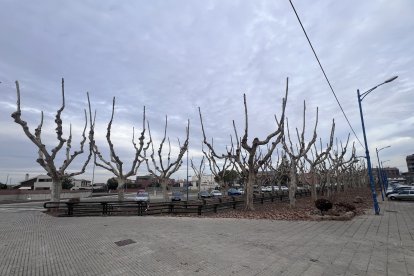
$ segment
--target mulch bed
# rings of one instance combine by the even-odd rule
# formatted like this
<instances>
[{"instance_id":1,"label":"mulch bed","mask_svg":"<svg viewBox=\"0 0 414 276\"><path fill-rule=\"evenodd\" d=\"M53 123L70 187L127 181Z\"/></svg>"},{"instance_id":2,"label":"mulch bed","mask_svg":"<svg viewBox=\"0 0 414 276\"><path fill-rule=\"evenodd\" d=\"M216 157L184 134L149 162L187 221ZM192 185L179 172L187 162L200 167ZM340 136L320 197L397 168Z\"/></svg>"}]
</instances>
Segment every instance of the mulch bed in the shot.
<instances>
[{"instance_id":1,"label":"mulch bed","mask_svg":"<svg viewBox=\"0 0 414 276\"><path fill-rule=\"evenodd\" d=\"M217 218L228 218L251 219L289 220L314 220L318 218L319 211L310 197L296 199L296 208L289 208L289 202L279 202L260 204L255 204L255 211L246 211L242 209L230 209L221 211L217 213L211 213L203 214L202 217ZM353 211L355 215L360 215L364 214L366 210L372 208L372 198L370 190L367 188L356 188L345 191L347 192L336 192L330 199L332 203L348 203L353 205L357 208ZM346 213L342 210L335 210L335 205L333 210L338 216ZM362 199L362 203L354 203L353 201L357 196ZM198 216L195 214L193 215L174 215L177 216ZM326 198L328 197L320 196L317 198Z\"/></svg>"}]
</instances>

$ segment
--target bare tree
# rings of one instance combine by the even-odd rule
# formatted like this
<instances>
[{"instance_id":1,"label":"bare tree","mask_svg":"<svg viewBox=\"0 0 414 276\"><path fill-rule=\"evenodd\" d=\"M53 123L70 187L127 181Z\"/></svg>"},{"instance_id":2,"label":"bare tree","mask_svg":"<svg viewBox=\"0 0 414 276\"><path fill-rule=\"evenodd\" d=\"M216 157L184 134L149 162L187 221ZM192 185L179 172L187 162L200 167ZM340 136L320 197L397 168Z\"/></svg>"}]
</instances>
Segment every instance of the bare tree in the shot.
<instances>
[{"instance_id":1,"label":"bare tree","mask_svg":"<svg viewBox=\"0 0 414 276\"><path fill-rule=\"evenodd\" d=\"M179 153L175 161L171 163L171 144L169 138L166 137L167 129L167 125L168 119L166 115L165 121L164 136L160 144L157 154L158 163L156 159L150 128L148 122L149 137L150 135L151 152L148 159L148 154L146 149L144 152L145 159L148 171L159 181L162 187L163 191L163 196L166 201L169 199L167 188L170 176L178 170L183 162L182 159L185 153L188 149L189 135L189 128L190 124L189 119L186 129L186 138L183 145L181 146L179 139L178 142L180 149ZM163 146L167 138L168 144L168 148L167 161L164 165L163 158ZM152 164L153 168L151 168L150 163L150 159Z\"/></svg>"},{"instance_id":2,"label":"bare tree","mask_svg":"<svg viewBox=\"0 0 414 276\"><path fill-rule=\"evenodd\" d=\"M109 161L104 158L97 145L94 139L92 141L94 154L98 157L99 161L95 159L96 166L100 167L114 174L118 183L117 191L118 195L118 200L120 201L124 200L124 186L127 182L128 177L136 175L139 168L144 159L142 156L143 151L149 147L149 141L146 146L144 145L145 135L145 105L143 111L143 116L142 125L143 129L139 138L139 145L136 144L135 137L135 128L133 128L132 139L132 143L134 147L135 151L135 155L130 168L129 171L124 172L124 163L117 154L115 150L114 145L111 139L111 130L114 116L115 104L115 97L113 97L112 110L111 117L107 127L107 131L106 138L109 148L110 157ZM92 122L92 117L89 98L88 96L89 109L91 124L94 128L95 124L95 118Z\"/></svg>"},{"instance_id":3,"label":"bare tree","mask_svg":"<svg viewBox=\"0 0 414 276\"><path fill-rule=\"evenodd\" d=\"M309 170L311 178L312 176L311 187L311 194L313 201L317 200L316 181L316 169L318 165L324 162L329 155L330 150L331 151L333 143L334 132L335 128L335 123L333 119L332 123L331 132L329 141L330 141L325 150L324 151L322 145L322 141L320 138L320 149L319 153L318 150L316 146L316 144L314 144L314 153L311 148L311 152L312 158L311 160L307 154L304 155L305 160L309 163L310 167Z\"/></svg>"},{"instance_id":4,"label":"bare tree","mask_svg":"<svg viewBox=\"0 0 414 276\"><path fill-rule=\"evenodd\" d=\"M276 130L268 135L265 139L261 140L257 137L252 140L251 145L248 144L248 115L246 97L244 93L244 102L245 124L243 137L239 141L237 130L233 119L233 126L235 135L236 145L234 148L233 143L229 151L228 149L227 156L230 158L239 166L244 176L247 177L247 182L245 186L245 210L254 210L253 201L253 187L256 182L256 177L260 167L267 162L276 147L282 139L284 131L285 111L288 92L288 81L287 79L285 98L283 98L282 107L282 113L280 122L275 115L276 125ZM212 154L217 157L211 144L207 140L205 133L200 109L199 108L200 118L204 138L204 142L210 150ZM268 149L267 153L265 154L259 159L257 154L260 147L268 144L271 143L271 145ZM243 149L247 154L246 159L243 158L242 153Z\"/></svg>"},{"instance_id":5,"label":"bare tree","mask_svg":"<svg viewBox=\"0 0 414 276\"><path fill-rule=\"evenodd\" d=\"M288 177L290 170L290 165L286 155L282 150L281 156L280 158L279 153L277 150L277 159L274 165L270 159L267 165L270 171L272 171L272 182L277 184L278 187L278 191L282 191L282 181L284 180L288 181ZM274 192L274 186L272 186L272 192Z\"/></svg>"},{"instance_id":6,"label":"bare tree","mask_svg":"<svg viewBox=\"0 0 414 276\"><path fill-rule=\"evenodd\" d=\"M92 156L92 149L90 144L88 157L79 171L70 173L65 172L76 157L84 153L84 145L87 139L85 134L87 126L87 114L85 109L85 123L80 144L80 151L74 151L71 155L72 131L72 126L70 125L69 135L67 139L63 137L63 123L61 117L61 115L65 107L64 80L62 77L62 104L55 117L56 129L58 144L49 152L44 144L43 144L41 136L44 116L42 110L41 115L41 119L40 123L33 133L30 130L26 121L21 118L20 95L20 90L18 81L16 81L17 101L17 111L13 112L11 116L14 120L14 122L20 125L26 135L38 149L38 159L36 160L52 179L51 194L51 200L56 202L60 201L60 195L62 187L62 181L65 176L70 177L83 174ZM65 158L62 165L59 167L55 164L57 155L66 143L66 147ZM91 126L89 133L89 138L93 140L93 130Z\"/></svg>"},{"instance_id":7,"label":"bare tree","mask_svg":"<svg viewBox=\"0 0 414 276\"><path fill-rule=\"evenodd\" d=\"M202 151L208 162L211 173L214 175L216 182L217 180L220 188L220 189L224 187L225 187L226 183L225 182L225 178L228 171L233 164L230 159L226 156L222 155L223 156L217 156L211 153L213 152L209 148L207 152L206 152L202 146ZM213 141L212 144L213 146Z\"/></svg>"},{"instance_id":8,"label":"bare tree","mask_svg":"<svg viewBox=\"0 0 414 276\"><path fill-rule=\"evenodd\" d=\"M200 164L198 168L194 165L193 159L191 157L191 166L194 172L195 177L196 175L198 191L199 193L201 190L201 181L205 168L205 161L204 163L205 156L203 156L201 160Z\"/></svg>"},{"instance_id":9,"label":"bare tree","mask_svg":"<svg viewBox=\"0 0 414 276\"><path fill-rule=\"evenodd\" d=\"M331 179L334 178L336 183L337 187L340 187L339 178L339 174L340 174L339 170L341 166L345 163L344 158L347 151L348 144L350 135L348 134L347 142L346 143L344 147L341 140L340 142L341 148L340 152L338 146L338 141L336 141L336 149L329 153L329 158L327 159L330 166L330 168L327 174L328 196L328 198L331 194L333 190L333 188L335 184L331 182ZM355 149L353 145L353 147L352 156L354 156Z\"/></svg>"},{"instance_id":10,"label":"bare tree","mask_svg":"<svg viewBox=\"0 0 414 276\"><path fill-rule=\"evenodd\" d=\"M296 204L296 200L295 196L297 187L298 179L297 169L298 169L299 160L306 155L316 141L317 135L316 130L318 122L318 109L317 107L316 118L312 139L306 145L305 140L305 127L306 105L304 100L303 119L303 125L302 132L299 136L299 130L296 127L296 132L299 145L297 145L295 151L290 135L289 128L288 119L286 119L287 129L287 135L289 142L289 147L286 141L285 135L282 140L283 147L290 159L290 177L289 194L290 206L295 208Z\"/></svg>"}]
</instances>

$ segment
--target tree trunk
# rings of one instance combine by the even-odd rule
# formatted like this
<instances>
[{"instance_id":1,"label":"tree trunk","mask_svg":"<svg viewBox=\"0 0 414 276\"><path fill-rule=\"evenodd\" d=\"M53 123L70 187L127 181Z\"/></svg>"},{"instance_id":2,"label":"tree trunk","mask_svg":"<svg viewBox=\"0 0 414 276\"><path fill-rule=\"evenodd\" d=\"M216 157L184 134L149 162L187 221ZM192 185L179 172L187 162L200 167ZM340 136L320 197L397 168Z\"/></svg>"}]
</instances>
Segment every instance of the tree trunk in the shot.
<instances>
[{"instance_id":1,"label":"tree trunk","mask_svg":"<svg viewBox=\"0 0 414 276\"><path fill-rule=\"evenodd\" d=\"M124 201L124 193L125 179L121 178L117 178L118 185L117 190L118 197L118 201Z\"/></svg>"},{"instance_id":2,"label":"tree trunk","mask_svg":"<svg viewBox=\"0 0 414 276\"><path fill-rule=\"evenodd\" d=\"M163 179L162 178L161 183L163 194L164 201L169 201L169 196L167 188L169 181L169 179ZM187 184L188 186L188 183ZM188 187L187 188L188 190Z\"/></svg>"},{"instance_id":3,"label":"tree trunk","mask_svg":"<svg viewBox=\"0 0 414 276\"><path fill-rule=\"evenodd\" d=\"M296 206L296 197L295 197L297 185L297 177L294 165L293 164L290 170L289 196L289 204L291 208L297 207Z\"/></svg>"},{"instance_id":4,"label":"tree trunk","mask_svg":"<svg viewBox=\"0 0 414 276\"><path fill-rule=\"evenodd\" d=\"M227 189L225 189L226 188L225 185L224 180L220 178L219 182L219 186L220 190L223 190L223 188L225 193L226 191L227 193Z\"/></svg>"},{"instance_id":5,"label":"tree trunk","mask_svg":"<svg viewBox=\"0 0 414 276\"><path fill-rule=\"evenodd\" d=\"M254 172L249 172L248 180L245 187L245 210L254 210L253 199L253 187L255 184L256 178L256 174L255 176Z\"/></svg>"},{"instance_id":6,"label":"tree trunk","mask_svg":"<svg viewBox=\"0 0 414 276\"><path fill-rule=\"evenodd\" d=\"M315 183L312 183L311 188L311 197L313 201L316 201L318 199L316 185Z\"/></svg>"},{"instance_id":7,"label":"tree trunk","mask_svg":"<svg viewBox=\"0 0 414 276\"><path fill-rule=\"evenodd\" d=\"M289 206L292 208L296 207L296 196L295 198L296 193L296 189L298 185L298 177L296 173L296 164L293 164L293 161L290 170L290 174L289 193Z\"/></svg>"},{"instance_id":8,"label":"tree trunk","mask_svg":"<svg viewBox=\"0 0 414 276\"><path fill-rule=\"evenodd\" d=\"M57 179L53 178L52 177L51 195L51 201L54 202L59 202L60 200L61 193L62 187L62 180L58 178Z\"/></svg>"},{"instance_id":9,"label":"tree trunk","mask_svg":"<svg viewBox=\"0 0 414 276\"><path fill-rule=\"evenodd\" d=\"M327 177L327 197L330 198L331 196L332 186L330 174L328 172Z\"/></svg>"}]
</instances>

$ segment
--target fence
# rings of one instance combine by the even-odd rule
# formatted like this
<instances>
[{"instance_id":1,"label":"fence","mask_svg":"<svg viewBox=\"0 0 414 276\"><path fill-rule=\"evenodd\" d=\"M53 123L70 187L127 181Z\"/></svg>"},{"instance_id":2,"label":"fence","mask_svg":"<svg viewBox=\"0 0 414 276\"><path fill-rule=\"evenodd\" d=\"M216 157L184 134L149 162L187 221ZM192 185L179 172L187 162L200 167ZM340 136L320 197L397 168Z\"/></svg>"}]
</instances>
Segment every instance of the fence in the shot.
<instances>
[{"instance_id":1,"label":"fence","mask_svg":"<svg viewBox=\"0 0 414 276\"><path fill-rule=\"evenodd\" d=\"M211 198L198 200L175 202L168 202L150 203L139 201L125 201L77 202L48 202L44 203L44 208L53 213L59 216L114 216L119 215L123 216L134 215L138 216L151 215L176 214L196 214L201 215L204 213L216 212L227 209L237 209L244 205L244 196L227 196L225 197ZM288 200L288 191L272 193L266 193L258 195L254 194L253 199L254 204L263 204L266 202L271 202ZM310 191L303 189L296 192L296 197L310 196Z\"/></svg>"}]
</instances>

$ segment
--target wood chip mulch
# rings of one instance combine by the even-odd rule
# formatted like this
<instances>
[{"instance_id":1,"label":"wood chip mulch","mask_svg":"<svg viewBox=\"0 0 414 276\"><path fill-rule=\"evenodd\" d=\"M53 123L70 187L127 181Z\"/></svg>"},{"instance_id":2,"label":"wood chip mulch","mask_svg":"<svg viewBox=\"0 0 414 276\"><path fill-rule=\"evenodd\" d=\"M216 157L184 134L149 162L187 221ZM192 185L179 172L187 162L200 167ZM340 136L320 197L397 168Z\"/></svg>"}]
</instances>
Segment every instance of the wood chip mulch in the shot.
<instances>
[{"instance_id":1,"label":"wood chip mulch","mask_svg":"<svg viewBox=\"0 0 414 276\"><path fill-rule=\"evenodd\" d=\"M206 213L200 217L219 218L257 219L282 220L314 220L319 211L315 207L314 203L310 197L306 197L304 198L297 198L295 208L291 208L288 201L259 204L255 204L255 211L246 211L242 209L231 209L219 211L218 213ZM370 190L367 188L353 188L355 189L350 189L344 192L338 192L328 199L335 204L340 202L345 203L349 203L355 206L356 208L354 212L356 216L364 214L367 210L372 208L372 198ZM353 201L357 196L362 199L362 203L354 203ZM198 216L195 214L191 215L174 215L177 216ZM317 198L328 198L324 196L320 196Z\"/></svg>"}]
</instances>

